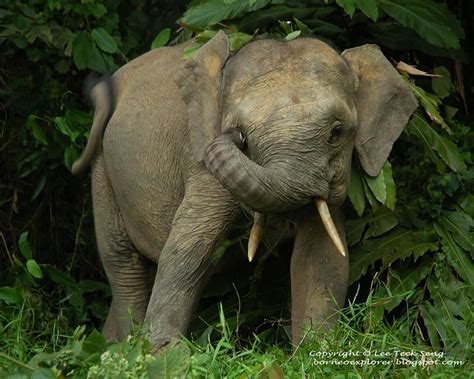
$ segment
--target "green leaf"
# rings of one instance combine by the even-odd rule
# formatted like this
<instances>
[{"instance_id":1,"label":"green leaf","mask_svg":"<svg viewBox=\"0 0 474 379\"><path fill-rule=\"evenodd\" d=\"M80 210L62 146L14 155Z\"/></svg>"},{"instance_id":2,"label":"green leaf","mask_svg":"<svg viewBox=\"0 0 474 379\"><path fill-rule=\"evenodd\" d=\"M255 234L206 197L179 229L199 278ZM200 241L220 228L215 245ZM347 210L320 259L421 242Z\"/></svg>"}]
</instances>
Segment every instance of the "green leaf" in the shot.
<instances>
[{"instance_id":1,"label":"green leaf","mask_svg":"<svg viewBox=\"0 0 474 379\"><path fill-rule=\"evenodd\" d=\"M379 238L369 239L364 241L361 247L352 252L350 256L351 261L349 283L353 283L366 273L368 268L374 265L378 260L382 260L382 269L387 267L390 264L398 260L403 260L412 255L416 259L429 251L436 251L438 248L438 240L436 234L432 232L422 231L415 231L399 228Z\"/></svg>"},{"instance_id":2,"label":"green leaf","mask_svg":"<svg viewBox=\"0 0 474 379\"><path fill-rule=\"evenodd\" d=\"M435 46L451 49L456 49L460 47L459 36L459 31L455 32L454 30L459 30L458 22L449 10L446 5L431 1L419 0L378 0L378 4L388 15L396 20L404 26L409 27L416 31L420 36Z\"/></svg>"},{"instance_id":3,"label":"green leaf","mask_svg":"<svg viewBox=\"0 0 474 379\"><path fill-rule=\"evenodd\" d=\"M458 275L470 286L474 286L474 263L464 251L456 242L452 236L441 223L438 221L434 223L434 229L441 238L442 244L442 250L445 252L449 262L455 270Z\"/></svg>"},{"instance_id":4,"label":"green leaf","mask_svg":"<svg viewBox=\"0 0 474 379\"><path fill-rule=\"evenodd\" d=\"M431 344L434 348L439 349L442 347L440 342L439 335L444 329L444 325L440 321L444 321L440 311L427 302L425 302L420 308L421 315L423 319L424 324L428 332L428 334Z\"/></svg>"},{"instance_id":5,"label":"green leaf","mask_svg":"<svg viewBox=\"0 0 474 379\"><path fill-rule=\"evenodd\" d=\"M354 16L355 8L355 0L336 0L336 4L343 8L346 13L352 18L353 14Z\"/></svg>"},{"instance_id":6,"label":"green leaf","mask_svg":"<svg viewBox=\"0 0 474 379\"><path fill-rule=\"evenodd\" d=\"M92 70L93 70L102 74L106 74L110 72L110 68L107 63L103 52L101 52L94 44L90 52L90 58L87 67Z\"/></svg>"},{"instance_id":7,"label":"green leaf","mask_svg":"<svg viewBox=\"0 0 474 379\"><path fill-rule=\"evenodd\" d=\"M42 25L36 25L31 28L25 35L26 39L28 40L30 44L33 44L36 40L38 38L40 39L48 45L52 43L53 39L51 29L49 25L44 24Z\"/></svg>"},{"instance_id":8,"label":"green leaf","mask_svg":"<svg viewBox=\"0 0 474 379\"><path fill-rule=\"evenodd\" d=\"M387 208L381 207L376 211L363 218L346 221L347 236L349 245L353 246L361 240L362 236L365 231L364 239L371 238L380 236L388 232L398 225L398 219L395 213Z\"/></svg>"},{"instance_id":9,"label":"green leaf","mask_svg":"<svg viewBox=\"0 0 474 379\"><path fill-rule=\"evenodd\" d=\"M188 347L184 344L179 344L175 345L170 345L164 349L161 350L159 355L157 355L155 360L148 366L148 374L150 378L175 378L186 377L187 375L191 359L190 360L191 353Z\"/></svg>"},{"instance_id":10,"label":"green leaf","mask_svg":"<svg viewBox=\"0 0 474 379\"><path fill-rule=\"evenodd\" d=\"M277 5L266 9L261 9L248 14L240 20L239 26L239 30L253 33L257 29L263 29L271 22L275 22L279 20L289 19L292 17L302 18L314 13L319 9L327 9L325 8L295 8L282 5ZM331 7L326 7L330 9L334 9Z\"/></svg>"},{"instance_id":11,"label":"green leaf","mask_svg":"<svg viewBox=\"0 0 474 379\"><path fill-rule=\"evenodd\" d=\"M99 19L107 13L107 8L102 4L92 3L88 3L87 6L88 12L93 15L96 19Z\"/></svg>"},{"instance_id":12,"label":"green leaf","mask_svg":"<svg viewBox=\"0 0 474 379\"><path fill-rule=\"evenodd\" d=\"M393 178L392 169L391 163L387 160L384 165L383 170L387 196L386 197L385 206L394 211L396 203L396 186Z\"/></svg>"},{"instance_id":13,"label":"green leaf","mask_svg":"<svg viewBox=\"0 0 474 379\"><path fill-rule=\"evenodd\" d=\"M70 170L71 170L72 166L73 163L78 159L80 154L78 150L73 146L69 146L65 149L64 154L64 163L66 167Z\"/></svg>"},{"instance_id":14,"label":"green leaf","mask_svg":"<svg viewBox=\"0 0 474 379\"><path fill-rule=\"evenodd\" d=\"M389 302L383 305L387 311L391 311L404 300L406 300L410 293L413 293L422 280L424 280L432 270L433 263L431 259L425 259L423 262L413 267L405 268L397 270L390 269L388 274L390 278L386 288L380 290L377 295L378 298L386 298L385 294L390 297Z\"/></svg>"},{"instance_id":15,"label":"green leaf","mask_svg":"<svg viewBox=\"0 0 474 379\"><path fill-rule=\"evenodd\" d=\"M36 369L31 375L30 379L56 379L56 374L54 370L50 368L41 367L41 368Z\"/></svg>"},{"instance_id":16,"label":"green leaf","mask_svg":"<svg viewBox=\"0 0 474 379\"><path fill-rule=\"evenodd\" d=\"M73 278L64 273L53 266L47 265L46 267L46 271L50 279L55 283L63 287L66 287L75 288L77 285Z\"/></svg>"},{"instance_id":17,"label":"green leaf","mask_svg":"<svg viewBox=\"0 0 474 379\"><path fill-rule=\"evenodd\" d=\"M312 26L314 28L313 30L313 34L319 34L332 36L339 35L339 34L344 32L345 31L336 25L322 20L318 20L316 19L314 20L309 20L308 19L307 24Z\"/></svg>"},{"instance_id":18,"label":"green leaf","mask_svg":"<svg viewBox=\"0 0 474 379\"><path fill-rule=\"evenodd\" d=\"M447 266L443 266L443 268L440 272L440 277L431 277L428 283L428 287L435 310L427 321L433 323L430 338L436 332L443 341L444 349L448 354L456 350L459 351L468 350L472 347L471 334L467 328L472 321L472 311L471 306L473 298L469 298L473 288L466 288L466 285L458 280ZM422 315L424 319L427 316L423 314ZM435 340L439 336L434 336Z\"/></svg>"},{"instance_id":19,"label":"green leaf","mask_svg":"<svg viewBox=\"0 0 474 379\"><path fill-rule=\"evenodd\" d=\"M103 51L107 53L113 54L117 52L118 48L117 44L110 34L106 30L102 28L97 28L92 30L91 34L92 38L99 48Z\"/></svg>"},{"instance_id":20,"label":"green leaf","mask_svg":"<svg viewBox=\"0 0 474 379\"><path fill-rule=\"evenodd\" d=\"M293 40L297 38L301 35L301 31L299 30L295 31L294 31L288 34L285 38L285 40L289 41Z\"/></svg>"},{"instance_id":21,"label":"green leaf","mask_svg":"<svg viewBox=\"0 0 474 379\"><path fill-rule=\"evenodd\" d=\"M42 175L41 175L35 185L31 195L31 199L32 201L36 199L41 193L43 190L46 183L47 177L46 173Z\"/></svg>"},{"instance_id":22,"label":"green leaf","mask_svg":"<svg viewBox=\"0 0 474 379\"><path fill-rule=\"evenodd\" d=\"M377 21L379 14L378 7L376 1L377 0L356 0L357 7L362 11L362 13L371 19L375 22Z\"/></svg>"},{"instance_id":23,"label":"green leaf","mask_svg":"<svg viewBox=\"0 0 474 379\"><path fill-rule=\"evenodd\" d=\"M459 152L456 145L454 143L440 135L430 126L417 111L412 117L407 126L407 131L419 139L423 144L426 150L435 151L448 166L454 171L463 171L466 169L466 165Z\"/></svg>"},{"instance_id":24,"label":"green leaf","mask_svg":"<svg viewBox=\"0 0 474 379\"><path fill-rule=\"evenodd\" d=\"M474 217L474 194L466 194L459 202L459 206L471 217Z\"/></svg>"},{"instance_id":25,"label":"green leaf","mask_svg":"<svg viewBox=\"0 0 474 379\"><path fill-rule=\"evenodd\" d=\"M438 97L425 91L420 87L417 86L413 83L407 79L406 80L407 84L411 87L415 95L430 118L433 121L442 127L450 135L454 134L453 133L440 114L439 107L442 103L441 99Z\"/></svg>"},{"instance_id":26,"label":"green leaf","mask_svg":"<svg viewBox=\"0 0 474 379\"><path fill-rule=\"evenodd\" d=\"M168 43L169 39L170 39L171 31L169 28L164 28L166 29L161 30L157 36L156 36L151 45L151 49L153 49L164 46Z\"/></svg>"},{"instance_id":27,"label":"green leaf","mask_svg":"<svg viewBox=\"0 0 474 379\"><path fill-rule=\"evenodd\" d=\"M184 49L183 56L183 57L185 60L189 60L200 48L203 45L201 44L197 44Z\"/></svg>"},{"instance_id":28,"label":"green leaf","mask_svg":"<svg viewBox=\"0 0 474 379\"><path fill-rule=\"evenodd\" d=\"M443 66L434 68L433 73L436 74L441 75L441 77L432 77L432 87L435 93L442 99L446 98L451 94L454 89L454 86L451 80L451 76L449 70Z\"/></svg>"},{"instance_id":29,"label":"green leaf","mask_svg":"<svg viewBox=\"0 0 474 379\"><path fill-rule=\"evenodd\" d=\"M203 3L193 6L186 11L183 17L179 21L182 25L196 29L203 30L224 20L231 20L239 17L247 13L264 7L270 3L270 0L257 0L252 3L247 0L239 0L231 2L227 2L222 0L210 0Z\"/></svg>"},{"instance_id":30,"label":"green leaf","mask_svg":"<svg viewBox=\"0 0 474 379\"><path fill-rule=\"evenodd\" d=\"M78 136L79 136L79 132L76 130L72 130L69 124L66 119L67 118L61 117L55 117L54 120L57 129L64 135L70 137L71 142L75 142Z\"/></svg>"},{"instance_id":31,"label":"green leaf","mask_svg":"<svg viewBox=\"0 0 474 379\"><path fill-rule=\"evenodd\" d=\"M37 116L33 115L29 115L26 121L26 123L27 127L31 130L33 137L36 141L43 145L48 145L48 141L47 140L46 135L43 130L39 125L37 121Z\"/></svg>"},{"instance_id":32,"label":"green leaf","mask_svg":"<svg viewBox=\"0 0 474 379\"><path fill-rule=\"evenodd\" d=\"M251 35L244 33L237 32L235 33L231 33L228 35L229 39L229 47L232 52L238 51L241 47L248 43L253 37L253 35Z\"/></svg>"},{"instance_id":33,"label":"green leaf","mask_svg":"<svg viewBox=\"0 0 474 379\"><path fill-rule=\"evenodd\" d=\"M38 279L42 278L43 276L42 270L35 260L31 259L29 259L26 263L27 271L34 277Z\"/></svg>"},{"instance_id":34,"label":"green leaf","mask_svg":"<svg viewBox=\"0 0 474 379\"><path fill-rule=\"evenodd\" d=\"M308 26L298 19L296 18L294 18L295 21L298 28L301 32L303 36L309 36L313 35L312 31L311 30Z\"/></svg>"},{"instance_id":35,"label":"green leaf","mask_svg":"<svg viewBox=\"0 0 474 379\"><path fill-rule=\"evenodd\" d=\"M100 292L101 291L109 292L110 291L110 287L108 284L96 281L90 280L83 280L79 282L78 286L82 293Z\"/></svg>"},{"instance_id":36,"label":"green leaf","mask_svg":"<svg viewBox=\"0 0 474 379\"><path fill-rule=\"evenodd\" d=\"M75 64L77 68L81 69L85 69L88 65L91 58L91 53L94 46L90 37L88 33L84 32L81 32L76 35L72 45L73 47L73 59Z\"/></svg>"},{"instance_id":37,"label":"green leaf","mask_svg":"<svg viewBox=\"0 0 474 379\"><path fill-rule=\"evenodd\" d=\"M23 232L20 236L18 241L18 245L21 253L27 260L32 259L33 254L28 241L28 232Z\"/></svg>"},{"instance_id":38,"label":"green leaf","mask_svg":"<svg viewBox=\"0 0 474 379\"><path fill-rule=\"evenodd\" d=\"M106 342L107 342L103 335L95 329L84 339L83 344L83 351L89 355L93 354L94 353L99 352L106 346Z\"/></svg>"},{"instance_id":39,"label":"green leaf","mask_svg":"<svg viewBox=\"0 0 474 379\"><path fill-rule=\"evenodd\" d=\"M462 248L470 253L472 258L474 259L474 244L472 231L473 225L473 220L471 216L461 211L452 212L450 211L443 211L441 216L438 218L438 222L443 225L444 228L450 232L456 241Z\"/></svg>"},{"instance_id":40,"label":"green leaf","mask_svg":"<svg viewBox=\"0 0 474 379\"><path fill-rule=\"evenodd\" d=\"M0 300L12 305L19 304L23 302L23 297L21 293L15 288L9 287L0 287Z\"/></svg>"},{"instance_id":41,"label":"green leaf","mask_svg":"<svg viewBox=\"0 0 474 379\"><path fill-rule=\"evenodd\" d=\"M365 193L362 181L362 178L360 174L359 167L353 164L351 172L351 177L350 184L348 190L348 195L351 202L359 217L363 214L365 207Z\"/></svg>"},{"instance_id":42,"label":"green leaf","mask_svg":"<svg viewBox=\"0 0 474 379\"><path fill-rule=\"evenodd\" d=\"M387 190L384 177L384 171L382 170L377 177L371 177L366 175L365 174L364 179L370 189L372 193L375 197L380 203L385 204L387 196Z\"/></svg>"},{"instance_id":43,"label":"green leaf","mask_svg":"<svg viewBox=\"0 0 474 379\"><path fill-rule=\"evenodd\" d=\"M442 265L435 275L432 276L428 282L428 287L432 299L443 302L449 313L462 318L467 321L474 315L472 307L474 298L474 293L472 285L470 288L456 277L449 265Z\"/></svg>"}]
</instances>

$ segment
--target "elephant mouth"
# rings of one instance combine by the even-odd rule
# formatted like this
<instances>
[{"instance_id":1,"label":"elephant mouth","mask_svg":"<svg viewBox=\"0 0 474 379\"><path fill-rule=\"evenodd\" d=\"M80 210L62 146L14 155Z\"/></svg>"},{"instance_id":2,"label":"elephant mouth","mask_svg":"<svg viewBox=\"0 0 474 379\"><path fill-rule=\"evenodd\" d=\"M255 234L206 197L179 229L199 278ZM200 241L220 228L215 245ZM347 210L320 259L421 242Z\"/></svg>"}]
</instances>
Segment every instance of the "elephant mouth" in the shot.
<instances>
[{"instance_id":1,"label":"elephant mouth","mask_svg":"<svg viewBox=\"0 0 474 379\"><path fill-rule=\"evenodd\" d=\"M333 243L338 253L345 257L346 253L344 245L340 237L329 210L326 200L317 196L314 200L315 205L321 219L323 225L329 237ZM263 235L263 230L266 216L260 212L255 212L253 225L249 236L247 254L249 262L252 262L255 257L258 248Z\"/></svg>"}]
</instances>

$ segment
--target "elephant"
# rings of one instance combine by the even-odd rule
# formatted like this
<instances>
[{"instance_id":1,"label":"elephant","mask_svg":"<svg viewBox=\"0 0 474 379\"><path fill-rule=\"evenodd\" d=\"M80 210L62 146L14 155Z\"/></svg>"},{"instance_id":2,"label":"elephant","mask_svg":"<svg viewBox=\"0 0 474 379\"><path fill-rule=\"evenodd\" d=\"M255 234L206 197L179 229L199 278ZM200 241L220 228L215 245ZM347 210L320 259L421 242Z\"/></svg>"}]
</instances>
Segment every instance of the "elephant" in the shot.
<instances>
[{"instance_id":1,"label":"elephant","mask_svg":"<svg viewBox=\"0 0 474 379\"><path fill-rule=\"evenodd\" d=\"M87 147L71 169L76 175L91 165L93 209L99 254L112 291L112 304L102 332L108 339L120 339L129 333L132 320L144 323L157 349L186 334L204 287L221 257L216 251L242 212L253 211L256 220L249 239L249 259L253 258L260 239L264 217L290 217L294 227L294 244L290 263L292 342L298 345L306 328L329 328L335 323L335 311L344 304L348 278L348 258L342 206L348 190L354 146L361 166L369 176L375 176L380 172L395 142L417 106L417 101L406 83L375 45L364 45L340 52L317 38L300 38L290 41L259 39L248 43L235 53L230 53L227 35L221 30L186 61L182 53L191 43L154 49L129 62L109 78L98 82L91 91L95 114Z\"/></svg>"}]
</instances>

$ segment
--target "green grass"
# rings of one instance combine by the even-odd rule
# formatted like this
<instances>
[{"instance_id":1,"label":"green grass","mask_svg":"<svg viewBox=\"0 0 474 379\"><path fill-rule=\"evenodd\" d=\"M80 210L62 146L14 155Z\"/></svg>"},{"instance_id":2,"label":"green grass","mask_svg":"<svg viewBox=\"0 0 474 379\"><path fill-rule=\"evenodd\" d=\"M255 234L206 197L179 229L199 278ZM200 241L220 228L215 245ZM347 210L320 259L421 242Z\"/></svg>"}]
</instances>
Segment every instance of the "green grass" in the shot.
<instances>
[{"instance_id":1,"label":"green grass","mask_svg":"<svg viewBox=\"0 0 474 379\"><path fill-rule=\"evenodd\" d=\"M74 331L68 330L65 318L51 313L41 314L25 303L21 306L5 308L1 310L0 378L161 378L191 377L202 378L298 378L302 377L315 378L468 378L474 367L467 353L457 352L447 355L441 351L432 351L420 341L413 340L405 326L407 322L398 321L389 327L381 319L376 303L368 303L360 305L352 305L341 311L338 323L333 330L323 336L317 336L313 333L306 333L302 344L293 349L288 345L277 346L264 343L257 335L243 341L226 321L222 307L219 308L219 323L215 326L214 335L218 337L201 344L185 339L164 349L155 355L149 342L141 336L142 332L138 326L129 338L119 343L107 343L95 329L87 335L85 326L77 327ZM4 314L9 313L9 322Z\"/></svg>"}]
</instances>

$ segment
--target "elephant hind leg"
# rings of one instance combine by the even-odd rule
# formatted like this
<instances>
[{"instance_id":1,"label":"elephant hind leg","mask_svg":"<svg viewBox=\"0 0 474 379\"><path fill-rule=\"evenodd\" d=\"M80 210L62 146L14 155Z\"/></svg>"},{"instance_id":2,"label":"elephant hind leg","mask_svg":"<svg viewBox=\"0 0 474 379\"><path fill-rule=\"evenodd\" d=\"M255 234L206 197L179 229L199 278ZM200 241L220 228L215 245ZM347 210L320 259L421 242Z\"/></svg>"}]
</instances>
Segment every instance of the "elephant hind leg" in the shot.
<instances>
[{"instance_id":1,"label":"elephant hind leg","mask_svg":"<svg viewBox=\"0 0 474 379\"><path fill-rule=\"evenodd\" d=\"M113 301L103 331L104 336L110 340L121 339L129 333L133 321L142 322L145 315L156 269L155 265L140 254L135 248L126 231L122 215L116 203L110 183L106 173L103 155L99 153L93 164L92 175L92 191L96 237L101 260L112 291Z\"/></svg>"}]
</instances>

